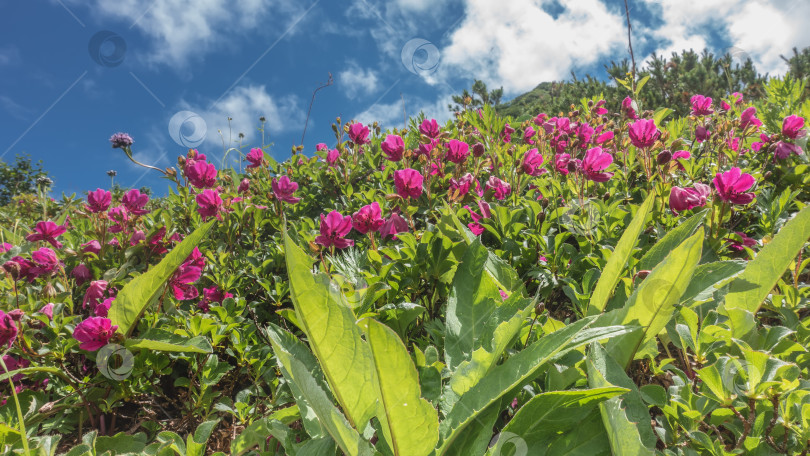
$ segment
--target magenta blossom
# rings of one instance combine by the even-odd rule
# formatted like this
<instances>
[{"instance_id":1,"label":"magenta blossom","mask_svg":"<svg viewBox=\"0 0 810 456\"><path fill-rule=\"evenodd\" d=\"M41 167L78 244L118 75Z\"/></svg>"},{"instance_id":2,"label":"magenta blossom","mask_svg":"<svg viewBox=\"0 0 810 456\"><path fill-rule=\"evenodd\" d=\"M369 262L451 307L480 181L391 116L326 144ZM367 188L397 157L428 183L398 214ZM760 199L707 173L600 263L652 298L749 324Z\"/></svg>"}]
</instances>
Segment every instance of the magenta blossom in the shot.
<instances>
[{"instance_id":1,"label":"magenta blossom","mask_svg":"<svg viewBox=\"0 0 810 456\"><path fill-rule=\"evenodd\" d=\"M386 136L385 140L381 144L381 148L387 160L394 162L400 161L404 152L405 148L403 139L400 136L391 134Z\"/></svg>"},{"instance_id":2,"label":"magenta blossom","mask_svg":"<svg viewBox=\"0 0 810 456\"><path fill-rule=\"evenodd\" d=\"M633 145L639 148L647 148L652 147L661 136L661 132L657 127L654 120L645 120L638 120L629 126L629 136Z\"/></svg>"},{"instance_id":3,"label":"magenta blossom","mask_svg":"<svg viewBox=\"0 0 810 456\"><path fill-rule=\"evenodd\" d=\"M105 346L118 328L118 325L111 325L111 320L104 317L90 317L78 324L74 330L73 335L74 339L80 342L79 349L90 351L95 351Z\"/></svg>"},{"instance_id":4,"label":"magenta blossom","mask_svg":"<svg viewBox=\"0 0 810 456\"><path fill-rule=\"evenodd\" d=\"M404 199L410 198L418 198L423 193L423 176L416 170L410 168L394 171L394 182L397 194Z\"/></svg>"},{"instance_id":5,"label":"magenta blossom","mask_svg":"<svg viewBox=\"0 0 810 456\"><path fill-rule=\"evenodd\" d=\"M231 298L234 296L230 293L221 291L217 286L213 286L209 288L203 288L203 297L197 305L197 307L206 313L210 310L210 304L214 303L221 304L224 299Z\"/></svg>"},{"instance_id":6,"label":"magenta blossom","mask_svg":"<svg viewBox=\"0 0 810 456\"><path fill-rule=\"evenodd\" d=\"M374 232L378 231L384 222L381 216L381 210L379 205L376 201L368 205L364 206L352 215L352 225L355 230L362 234L366 234L370 232Z\"/></svg>"},{"instance_id":7,"label":"magenta blossom","mask_svg":"<svg viewBox=\"0 0 810 456\"><path fill-rule=\"evenodd\" d=\"M113 301L114 301L115 297L110 297L101 302L97 304L94 309L94 315L98 317L107 317Z\"/></svg>"},{"instance_id":8,"label":"magenta blossom","mask_svg":"<svg viewBox=\"0 0 810 456\"><path fill-rule=\"evenodd\" d=\"M743 251L745 247L751 248L757 245L757 241L749 237L743 232L735 231L735 234L740 237L740 241L733 237L729 237L725 239L728 244L729 248L736 251Z\"/></svg>"},{"instance_id":9,"label":"magenta blossom","mask_svg":"<svg viewBox=\"0 0 810 456\"><path fill-rule=\"evenodd\" d=\"M331 166L335 166L340 156L340 153L338 149L332 149L327 152L326 159L327 164Z\"/></svg>"},{"instance_id":10,"label":"magenta blossom","mask_svg":"<svg viewBox=\"0 0 810 456\"><path fill-rule=\"evenodd\" d=\"M101 246L98 240L93 240L86 243L82 244L81 243L82 251L84 252L97 254L101 251Z\"/></svg>"},{"instance_id":11,"label":"magenta blossom","mask_svg":"<svg viewBox=\"0 0 810 456\"><path fill-rule=\"evenodd\" d=\"M636 111L636 105L634 101L628 96L622 102L621 108L623 115L630 119L634 120L638 118Z\"/></svg>"},{"instance_id":12,"label":"magenta blossom","mask_svg":"<svg viewBox=\"0 0 810 456\"><path fill-rule=\"evenodd\" d=\"M474 235L479 236L483 233L485 229L484 226L479 223L481 219L486 219L491 218L491 212L489 204L482 200L478 200L478 206L481 213L480 215L474 211L468 206L464 206L470 213L470 215L474 222L467 224L468 228L472 231Z\"/></svg>"},{"instance_id":13,"label":"magenta blossom","mask_svg":"<svg viewBox=\"0 0 810 456\"><path fill-rule=\"evenodd\" d=\"M89 287L84 296L82 308L85 309L88 305L94 309L98 302L104 295L104 293L108 286L108 282L103 280L99 280L95 281L92 281Z\"/></svg>"},{"instance_id":14,"label":"magenta blossom","mask_svg":"<svg viewBox=\"0 0 810 456\"><path fill-rule=\"evenodd\" d=\"M195 160L192 162L187 164L185 168L185 174L191 184L192 185L197 188L210 188L216 186L217 172L216 167L212 164L208 163L203 160Z\"/></svg>"},{"instance_id":15,"label":"magenta blossom","mask_svg":"<svg viewBox=\"0 0 810 456\"><path fill-rule=\"evenodd\" d=\"M108 218L114 222L114 225L107 230L111 233L119 233L125 231L127 227L129 220L129 216L128 212L124 206L117 206L110 209L108 213Z\"/></svg>"},{"instance_id":16,"label":"magenta blossom","mask_svg":"<svg viewBox=\"0 0 810 456\"><path fill-rule=\"evenodd\" d=\"M695 130L695 138L698 143L701 143L705 141L710 137L712 132L705 127L700 125L698 125Z\"/></svg>"},{"instance_id":17,"label":"magenta blossom","mask_svg":"<svg viewBox=\"0 0 810 456\"><path fill-rule=\"evenodd\" d=\"M4 242L0 242L0 253L5 253L9 251L13 248L13 245L9 243Z\"/></svg>"},{"instance_id":18,"label":"magenta blossom","mask_svg":"<svg viewBox=\"0 0 810 456\"><path fill-rule=\"evenodd\" d=\"M533 176L540 176L545 170L541 168L543 161L543 157L536 148L534 148L527 151L524 155L522 161L521 168L524 173Z\"/></svg>"},{"instance_id":19,"label":"magenta blossom","mask_svg":"<svg viewBox=\"0 0 810 456\"><path fill-rule=\"evenodd\" d=\"M614 132L612 131L607 131L598 135L595 141L598 144L603 144L613 139L614 137Z\"/></svg>"},{"instance_id":20,"label":"magenta blossom","mask_svg":"<svg viewBox=\"0 0 810 456\"><path fill-rule=\"evenodd\" d=\"M142 193L136 189L132 189L125 194L122 199L122 203L127 210L128 213L136 215L145 215L151 211L144 209L149 200L148 195Z\"/></svg>"},{"instance_id":21,"label":"magenta blossom","mask_svg":"<svg viewBox=\"0 0 810 456\"><path fill-rule=\"evenodd\" d=\"M434 119L427 120L427 119L420 124L419 130L421 134L434 139L438 137L440 133L440 129L437 121Z\"/></svg>"},{"instance_id":22,"label":"magenta blossom","mask_svg":"<svg viewBox=\"0 0 810 456\"><path fill-rule=\"evenodd\" d=\"M369 135L369 128L358 122L350 125L348 134L351 140L354 144L361 145L369 143L370 141L368 137Z\"/></svg>"},{"instance_id":23,"label":"magenta blossom","mask_svg":"<svg viewBox=\"0 0 810 456\"><path fill-rule=\"evenodd\" d=\"M790 143L784 141L780 141L776 143L774 153L774 158L783 160L789 158L791 154L801 155L803 153L802 149L798 145Z\"/></svg>"},{"instance_id":24,"label":"magenta blossom","mask_svg":"<svg viewBox=\"0 0 810 456\"><path fill-rule=\"evenodd\" d=\"M0 349L10 347L16 339L18 333L18 329L15 322L11 316L0 310Z\"/></svg>"},{"instance_id":25,"label":"magenta blossom","mask_svg":"<svg viewBox=\"0 0 810 456\"><path fill-rule=\"evenodd\" d=\"M710 186L696 182L694 188L683 188L674 186L671 191L669 201L671 210L677 215L681 211L693 209L693 208L705 206L710 195L711 191Z\"/></svg>"},{"instance_id":26,"label":"magenta blossom","mask_svg":"<svg viewBox=\"0 0 810 456\"><path fill-rule=\"evenodd\" d=\"M397 239L397 233L409 232L408 224L406 220L394 211L384 222L379 231L383 238L384 239Z\"/></svg>"},{"instance_id":27,"label":"magenta blossom","mask_svg":"<svg viewBox=\"0 0 810 456\"><path fill-rule=\"evenodd\" d=\"M692 106L691 114L697 116L705 116L710 115L714 112L711 108L712 102L712 98L703 96L704 95L695 94L697 95L692 96L690 101Z\"/></svg>"},{"instance_id":28,"label":"magenta blossom","mask_svg":"<svg viewBox=\"0 0 810 456\"><path fill-rule=\"evenodd\" d=\"M450 179L450 183L449 194L451 198L455 197L459 198L464 196L468 193L473 182L475 182L477 188L481 185L475 180L474 175L467 173L458 179L452 178Z\"/></svg>"},{"instance_id":29,"label":"magenta blossom","mask_svg":"<svg viewBox=\"0 0 810 456\"><path fill-rule=\"evenodd\" d=\"M31 271L31 273L38 275L50 274L56 270L60 265L59 259L54 251L46 247L44 247L32 252L31 256L35 266Z\"/></svg>"},{"instance_id":30,"label":"magenta blossom","mask_svg":"<svg viewBox=\"0 0 810 456\"><path fill-rule=\"evenodd\" d=\"M717 173L713 181L715 187L721 200L735 204L745 205L754 200L754 193L744 193L753 186L756 181L753 176L747 173L742 173L739 168L734 167L724 173Z\"/></svg>"},{"instance_id":31,"label":"magenta blossom","mask_svg":"<svg viewBox=\"0 0 810 456\"><path fill-rule=\"evenodd\" d=\"M467 158L469 154L469 145L465 142L454 139L451 139L447 145L447 159L453 163L460 164L464 162Z\"/></svg>"},{"instance_id":32,"label":"magenta blossom","mask_svg":"<svg viewBox=\"0 0 810 456\"><path fill-rule=\"evenodd\" d=\"M102 212L107 210L111 203L111 192L99 188L93 192L88 192L87 198L88 204L85 206L87 211L94 213Z\"/></svg>"},{"instance_id":33,"label":"magenta blossom","mask_svg":"<svg viewBox=\"0 0 810 456\"><path fill-rule=\"evenodd\" d=\"M571 161L571 154L563 153L555 156L555 169L563 175L569 174L568 166Z\"/></svg>"},{"instance_id":34,"label":"magenta blossom","mask_svg":"<svg viewBox=\"0 0 810 456\"><path fill-rule=\"evenodd\" d=\"M494 176L490 176L486 184L486 190L493 190L493 196L498 200L503 200L506 196L510 195L512 190L510 185L506 182Z\"/></svg>"},{"instance_id":35,"label":"magenta blossom","mask_svg":"<svg viewBox=\"0 0 810 456\"><path fill-rule=\"evenodd\" d=\"M197 212L205 219L212 216L216 216L222 207L223 201L216 190L207 189L197 195L195 199L198 205Z\"/></svg>"},{"instance_id":36,"label":"magenta blossom","mask_svg":"<svg viewBox=\"0 0 810 456\"><path fill-rule=\"evenodd\" d=\"M247 167L247 169L251 169L260 167L264 165L265 161L264 152L259 148L252 148L249 153L245 156L246 160L251 163Z\"/></svg>"},{"instance_id":37,"label":"magenta blossom","mask_svg":"<svg viewBox=\"0 0 810 456\"><path fill-rule=\"evenodd\" d=\"M535 136L536 132L533 127L529 126L525 129L523 137L524 142L531 145L535 144L535 142L533 138Z\"/></svg>"},{"instance_id":38,"label":"magenta blossom","mask_svg":"<svg viewBox=\"0 0 810 456\"><path fill-rule=\"evenodd\" d=\"M83 264L78 264L71 272L71 276L75 278L77 285L81 285L88 281L92 279L92 274L88 267Z\"/></svg>"},{"instance_id":39,"label":"magenta blossom","mask_svg":"<svg viewBox=\"0 0 810 456\"><path fill-rule=\"evenodd\" d=\"M320 214L320 235L315 238L315 242L327 248L333 246L342 249L354 245L354 241L344 237L352 230L352 216L343 216L337 211L332 211L326 216Z\"/></svg>"},{"instance_id":40,"label":"magenta blossom","mask_svg":"<svg viewBox=\"0 0 810 456\"><path fill-rule=\"evenodd\" d=\"M15 256L3 264L2 268L11 276L13 280L27 280L32 283L37 277L35 270L36 267L34 263L26 259L19 256Z\"/></svg>"},{"instance_id":41,"label":"magenta blossom","mask_svg":"<svg viewBox=\"0 0 810 456\"><path fill-rule=\"evenodd\" d=\"M250 180L247 178L243 178L245 179L242 179L238 187L237 192L241 194L243 194L249 191L250 187Z\"/></svg>"},{"instance_id":42,"label":"magenta blossom","mask_svg":"<svg viewBox=\"0 0 810 456\"><path fill-rule=\"evenodd\" d=\"M603 106L606 104L606 100L599 100L593 107L591 112L595 115L600 116L604 115L608 113L608 110Z\"/></svg>"},{"instance_id":43,"label":"magenta blossom","mask_svg":"<svg viewBox=\"0 0 810 456\"><path fill-rule=\"evenodd\" d=\"M272 190L276 198L281 201L291 204L297 204L302 198L294 197L293 194L299 187L297 183L290 180L288 176L285 175L273 180L271 184Z\"/></svg>"},{"instance_id":44,"label":"magenta blossom","mask_svg":"<svg viewBox=\"0 0 810 456\"><path fill-rule=\"evenodd\" d=\"M501 134L502 140L506 143L511 142L511 133L515 133L515 129L511 127L509 123L506 123L503 130Z\"/></svg>"},{"instance_id":45,"label":"magenta blossom","mask_svg":"<svg viewBox=\"0 0 810 456\"><path fill-rule=\"evenodd\" d=\"M41 313L47 316L49 320L53 320L53 310L55 305L53 303L49 303L40 308L39 313Z\"/></svg>"},{"instance_id":46,"label":"magenta blossom","mask_svg":"<svg viewBox=\"0 0 810 456\"><path fill-rule=\"evenodd\" d=\"M194 299L200 295L194 284L200 279L204 265L204 259L199 249L195 247L192 253L180 267L176 271L169 281L169 284L176 299L181 301Z\"/></svg>"},{"instance_id":47,"label":"magenta blossom","mask_svg":"<svg viewBox=\"0 0 810 456\"><path fill-rule=\"evenodd\" d=\"M29 234L25 239L31 242L40 241L46 241L55 248L61 248L62 244L56 240L57 237L66 232L66 227L62 225L58 225L51 221L39 221L34 228L35 233Z\"/></svg>"},{"instance_id":48,"label":"magenta blossom","mask_svg":"<svg viewBox=\"0 0 810 456\"><path fill-rule=\"evenodd\" d=\"M595 147L587 151L581 165L584 176L589 180L596 182L606 182L615 174L611 172L601 172L608 168L613 162L613 158L611 154L603 151L601 147Z\"/></svg>"},{"instance_id":49,"label":"magenta blossom","mask_svg":"<svg viewBox=\"0 0 810 456\"><path fill-rule=\"evenodd\" d=\"M744 110L741 114L740 119L740 129L745 130L748 126L753 125L757 127L761 127L762 123L756 116L756 107L749 107Z\"/></svg>"},{"instance_id":50,"label":"magenta blossom","mask_svg":"<svg viewBox=\"0 0 810 456\"><path fill-rule=\"evenodd\" d=\"M783 120L782 135L788 138L793 139L804 137L807 133L804 127L805 122L804 118L794 115L792 115L787 117Z\"/></svg>"},{"instance_id":51,"label":"magenta blossom","mask_svg":"<svg viewBox=\"0 0 810 456\"><path fill-rule=\"evenodd\" d=\"M544 113L540 113L533 119L533 123L539 127L539 126L543 126L546 120L547 118L548 120L548 115Z\"/></svg>"},{"instance_id":52,"label":"magenta blossom","mask_svg":"<svg viewBox=\"0 0 810 456\"><path fill-rule=\"evenodd\" d=\"M328 149L328 148L327 144L323 143L318 143L316 146L316 151L324 151Z\"/></svg>"}]
</instances>

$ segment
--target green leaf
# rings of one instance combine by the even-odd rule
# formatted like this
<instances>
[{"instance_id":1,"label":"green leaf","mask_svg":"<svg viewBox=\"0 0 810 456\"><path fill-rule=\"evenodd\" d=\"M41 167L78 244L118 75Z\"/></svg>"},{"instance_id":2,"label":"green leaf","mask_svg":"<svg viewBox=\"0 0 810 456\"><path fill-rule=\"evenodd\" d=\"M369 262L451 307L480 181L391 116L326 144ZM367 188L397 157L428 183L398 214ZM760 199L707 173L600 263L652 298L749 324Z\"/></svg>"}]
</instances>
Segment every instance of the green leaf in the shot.
<instances>
[{"instance_id":1,"label":"green leaf","mask_svg":"<svg viewBox=\"0 0 810 456\"><path fill-rule=\"evenodd\" d=\"M319 361L327 380L338 402L346 413L350 423L357 429L364 429L376 410L376 397L368 392L373 390L373 380L374 367L370 348L362 341L360 328L356 324L356 317L337 288L333 287L328 276L324 274L312 274L311 269L313 261L293 241L285 231L284 235L286 259L290 284L290 294L295 308L299 323L306 334L313 353Z\"/></svg>"},{"instance_id":2,"label":"green leaf","mask_svg":"<svg viewBox=\"0 0 810 456\"><path fill-rule=\"evenodd\" d=\"M295 383L308 404L315 413L324 429L328 432L342 450L349 456L366 455L372 454L372 449L369 443L362 438L345 417L331 401L328 395L306 366L283 347L271 339L274 352L279 362L289 375L291 381ZM367 394L373 398L374 394Z\"/></svg>"},{"instance_id":3,"label":"green leaf","mask_svg":"<svg viewBox=\"0 0 810 456\"><path fill-rule=\"evenodd\" d=\"M196 429L193 435L191 434L187 435L186 450L186 456L204 456L207 442L212 432L217 425L219 421L218 419L202 422Z\"/></svg>"},{"instance_id":4,"label":"green leaf","mask_svg":"<svg viewBox=\"0 0 810 456\"><path fill-rule=\"evenodd\" d=\"M124 342L127 349L141 349L157 351L172 352L199 353L212 353L212 348L210 343L206 337L202 336L197 336L190 339L161 330L155 329L151 329L142 334L143 338L135 339L128 339Z\"/></svg>"},{"instance_id":5,"label":"green leaf","mask_svg":"<svg viewBox=\"0 0 810 456\"><path fill-rule=\"evenodd\" d=\"M594 289L592 296L586 311L586 315L593 315L602 312L614 291L623 271L627 264L637 240L645 225L645 221L655 202L655 193L651 193L638 210L617 244L609 258Z\"/></svg>"},{"instance_id":6,"label":"green leaf","mask_svg":"<svg viewBox=\"0 0 810 456\"><path fill-rule=\"evenodd\" d=\"M753 260L749 262L744 272L730 284L728 293L725 298L724 312L729 318L729 323L733 336L739 338L745 335L756 327L754 316L767 296L785 271L801 250L810 235L810 207L805 207L789 221L783 227L770 242L763 247Z\"/></svg>"},{"instance_id":7,"label":"green leaf","mask_svg":"<svg viewBox=\"0 0 810 456\"><path fill-rule=\"evenodd\" d=\"M590 317L571 324L560 330L545 336L525 349L510 357L502 364L495 367L479 382L463 395L458 400L440 425L442 440L437 450L438 455L446 454L462 430L492 405L498 403L503 396L529 379L546 363L576 348L596 340L607 339L625 334L635 328L626 326L612 326L589 328L596 318Z\"/></svg>"},{"instance_id":8,"label":"green leaf","mask_svg":"<svg viewBox=\"0 0 810 456\"><path fill-rule=\"evenodd\" d=\"M656 266L675 248L691 236L704 220L710 209L704 209L694 215L687 220L668 232L642 257L637 266L638 270L651 270Z\"/></svg>"},{"instance_id":9,"label":"green leaf","mask_svg":"<svg viewBox=\"0 0 810 456\"><path fill-rule=\"evenodd\" d=\"M381 422L384 435L395 456L408 455L419 456L431 454L438 440L438 413L428 401L421 398L421 392L416 369L408 353L407 349L393 330L373 319L366 319L367 327L367 339L371 349L376 369L375 383L378 400L378 409L377 416Z\"/></svg>"},{"instance_id":10,"label":"green leaf","mask_svg":"<svg viewBox=\"0 0 810 456\"><path fill-rule=\"evenodd\" d=\"M692 278L697 265L700 260L704 233L701 227L696 233L678 246L660 263L653 270L633 293L625 305L617 314L622 316L621 324L635 324L641 326L642 331L609 342L607 346L608 351L623 366L629 365L640 346L654 339L666 326L672 317L675 308Z\"/></svg>"},{"instance_id":11,"label":"green leaf","mask_svg":"<svg viewBox=\"0 0 810 456\"><path fill-rule=\"evenodd\" d=\"M501 436L510 433L520 437L525 444L529 454L544 454L557 438L558 434L569 432L574 429L594 411L599 403L629 391L628 389L613 386L608 387L569 391L555 391L538 394L521 407L515 415L501 431ZM492 454L502 454L503 443L500 438L492 450Z\"/></svg>"},{"instance_id":12,"label":"green leaf","mask_svg":"<svg viewBox=\"0 0 810 456\"><path fill-rule=\"evenodd\" d=\"M287 451L289 447L288 454L292 454L293 443L291 438L292 434L288 427L276 419L272 419L272 417L262 418L252 423L245 429L232 441L230 449L231 455L236 456L240 456L258 447L259 452L267 451L267 437L271 436L278 440Z\"/></svg>"},{"instance_id":13,"label":"green leaf","mask_svg":"<svg viewBox=\"0 0 810 456\"><path fill-rule=\"evenodd\" d=\"M699 303L711 299L715 292L735 278L746 268L746 262L739 260L728 260L702 264L697 267L694 273L694 277L689 284L680 301L682 305L688 306L694 303Z\"/></svg>"},{"instance_id":14,"label":"green leaf","mask_svg":"<svg viewBox=\"0 0 810 456\"><path fill-rule=\"evenodd\" d=\"M613 359L608 354L602 346L595 342L591 344L586 362L589 386L596 387L620 386L629 390L625 395L609 399L599 404L600 411L604 425L607 430L611 448L614 455L653 455L656 442L656 438L650 425L650 415L635 384L625 373L623 368Z\"/></svg>"},{"instance_id":15,"label":"green leaf","mask_svg":"<svg viewBox=\"0 0 810 456\"><path fill-rule=\"evenodd\" d=\"M178 268L201 242L215 221L211 221L196 229L193 233L189 235L156 265L143 274L134 278L119 291L108 312L108 317L114 325L118 325L118 331L128 337L133 331L138 320L151 302L157 297L166 283Z\"/></svg>"}]
</instances>

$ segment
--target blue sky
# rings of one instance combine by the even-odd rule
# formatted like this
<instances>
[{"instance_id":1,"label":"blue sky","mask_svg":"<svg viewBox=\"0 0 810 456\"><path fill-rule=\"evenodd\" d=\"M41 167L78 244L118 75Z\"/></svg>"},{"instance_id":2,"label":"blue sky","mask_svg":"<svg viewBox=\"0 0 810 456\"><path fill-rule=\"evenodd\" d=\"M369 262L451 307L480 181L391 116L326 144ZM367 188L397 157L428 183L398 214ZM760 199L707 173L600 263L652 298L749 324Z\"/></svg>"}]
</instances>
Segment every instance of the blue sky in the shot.
<instances>
[{"instance_id":1,"label":"blue sky","mask_svg":"<svg viewBox=\"0 0 810 456\"><path fill-rule=\"evenodd\" d=\"M52 174L56 195L110 186L106 170L117 170L117 182L125 186L149 186L162 195L168 183L128 162L120 151L111 149L107 138L117 131L129 132L135 139L136 158L159 167L172 166L190 144L219 162L223 152L220 130L226 142L244 132L244 144L259 145L259 115L267 117L266 136L275 158L287 158L291 146L300 143L312 91L333 75L334 84L318 92L306 132L305 153L311 154L317 142L334 143L330 125L337 116L396 127L403 125L403 105L408 116L423 112L442 121L450 116L446 108L449 98L479 78L492 87L504 86L507 99L529 90L542 81L567 78L571 70L603 76L602 63L627 56L623 0L196 0L34 0L3 3L0 7L0 157L9 162L18 153L28 153ZM810 44L810 31L801 21L810 16L810 2L799 0L629 0L637 60L686 48L728 51L739 58L751 57L762 70L775 74L785 72L779 54Z\"/></svg>"}]
</instances>

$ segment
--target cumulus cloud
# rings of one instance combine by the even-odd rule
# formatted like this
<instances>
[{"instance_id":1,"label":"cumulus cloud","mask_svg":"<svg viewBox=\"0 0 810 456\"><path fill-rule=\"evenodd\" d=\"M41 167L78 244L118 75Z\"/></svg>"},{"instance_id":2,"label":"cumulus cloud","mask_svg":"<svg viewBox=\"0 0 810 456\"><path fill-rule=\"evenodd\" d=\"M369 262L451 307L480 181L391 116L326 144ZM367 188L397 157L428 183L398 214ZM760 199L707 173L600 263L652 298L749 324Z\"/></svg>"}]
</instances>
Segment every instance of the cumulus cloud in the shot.
<instances>
[{"instance_id":1,"label":"cumulus cloud","mask_svg":"<svg viewBox=\"0 0 810 456\"><path fill-rule=\"evenodd\" d=\"M173 0L93 0L92 11L101 18L113 18L129 24L152 40L153 45L147 54L139 56L146 62L152 64L163 64L180 69L191 62L202 60L209 51L226 48L234 35L247 33L272 23L274 29L284 30L295 22L306 10L307 6L291 0L242 0L235 2L224 0L199 0L192 2ZM70 0L74 5L86 4L77 0Z\"/></svg>"},{"instance_id":2,"label":"cumulus cloud","mask_svg":"<svg viewBox=\"0 0 810 456\"><path fill-rule=\"evenodd\" d=\"M230 140L238 142L238 133L244 133L243 143L257 145L261 142L261 133L257 130L261 124L259 119L262 115L266 118L265 129L265 140L273 141L267 134L274 134L302 129L305 119L305 113L298 98L290 95L278 96L270 94L264 85L249 85L237 87L213 105L183 102L180 110L187 110L197 114L205 121L206 131L205 140L209 147L221 146L222 140L217 131L221 131L226 143ZM229 123L228 118L232 119Z\"/></svg>"},{"instance_id":3,"label":"cumulus cloud","mask_svg":"<svg viewBox=\"0 0 810 456\"><path fill-rule=\"evenodd\" d=\"M379 123L383 129L390 128L403 128L404 117L402 100L398 99L387 103L377 103L355 116L355 120L368 124L375 121ZM450 119L452 115L446 107L452 102L452 98L450 94L442 94L435 100L428 100L422 97L416 96L404 96L405 108L405 113L410 117L416 117L420 112L425 114L426 118L435 118L439 123L443 123Z\"/></svg>"},{"instance_id":4,"label":"cumulus cloud","mask_svg":"<svg viewBox=\"0 0 810 456\"><path fill-rule=\"evenodd\" d=\"M353 99L363 96L375 93L379 87L379 81L377 73L373 70L368 68L362 68L352 61L348 68L338 74L338 84L348 98Z\"/></svg>"}]
</instances>

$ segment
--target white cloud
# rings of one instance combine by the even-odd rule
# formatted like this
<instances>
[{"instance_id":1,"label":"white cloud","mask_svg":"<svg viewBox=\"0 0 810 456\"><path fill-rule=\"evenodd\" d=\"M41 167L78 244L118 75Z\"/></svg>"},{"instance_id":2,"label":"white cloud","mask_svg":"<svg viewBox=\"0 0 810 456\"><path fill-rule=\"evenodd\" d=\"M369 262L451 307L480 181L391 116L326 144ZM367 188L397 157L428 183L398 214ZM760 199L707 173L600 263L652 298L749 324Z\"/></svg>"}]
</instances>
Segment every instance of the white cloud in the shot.
<instances>
[{"instance_id":1,"label":"white cloud","mask_svg":"<svg viewBox=\"0 0 810 456\"><path fill-rule=\"evenodd\" d=\"M242 0L238 1L216 0L197 0L193 2L174 0L94 0L91 8L93 13L103 18L113 18L129 24L151 39L153 45L148 54L138 56L150 64L163 64L177 68L184 68L188 63L202 60L209 51L216 49L225 49L236 35L256 34L256 29L272 26L272 30L285 31L305 10L305 6L291 0ZM70 0L73 4L82 5L86 3L78 0Z\"/></svg>"},{"instance_id":2,"label":"white cloud","mask_svg":"<svg viewBox=\"0 0 810 456\"><path fill-rule=\"evenodd\" d=\"M565 3L565 8L556 19L542 8L542 0L511 0L507 2L493 2L489 0L466 0L467 15L450 37L450 44L441 49L441 60L438 78L450 76L476 77L493 86L502 86L508 95L532 89L540 82L567 78L572 67L590 65L608 56L615 56L624 49L623 17L616 12L610 12L601 0L581 0Z\"/></svg>"},{"instance_id":3,"label":"white cloud","mask_svg":"<svg viewBox=\"0 0 810 456\"><path fill-rule=\"evenodd\" d=\"M221 150L222 140L218 131L222 132L226 145L231 146L230 140L238 142L238 133L244 133L243 144L260 145L261 135L258 129L261 125L259 118L263 115L266 119L265 128L265 141L273 142L272 134L289 131L303 130L305 113L298 98L291 96L276 96L269 94L264 85L237 86L216 104L212 106L208 104L193 104L186 102L181 103L181 110L193 111L205 120L206 128L206 146L214 148L218 145ZM228 117L232 119L229 124Z\"/></svg>"},{"instance_id":4,"label":"white cloud","mask_svg":"<svg viewBox=\"0 0 810 456\"><path fill-rule=\"evenodd\" d=\"M366 96L375 93L379 87L379 82L377 74L374 70L368 68L364 69L352 61L347 69L339 73L338 78L338 85L344 92L349 99L354 99L360 96Z\"/></svg>"},{"instance_id":5,"label":"white cloud","mask_svg":"<svg viewBox=\"0 0 810 456\"><path fill-rule=\"evenodd\" d=\"M403 113L403 108L402 99L398 99L389 103L378 103L372 106L355 116L355 120L367 124L377 121L383 129L403 128L404 114L410 117L415 117L422 111L427 118L435 118L441 125L453 116L446 107L453 101L450 94L442 94L435 100L431 101L420 97L404 96L405 108L405 113Z\"/></svg>"}]
</instances>

